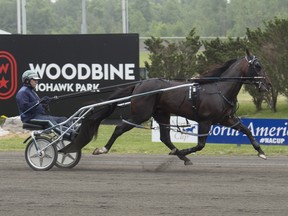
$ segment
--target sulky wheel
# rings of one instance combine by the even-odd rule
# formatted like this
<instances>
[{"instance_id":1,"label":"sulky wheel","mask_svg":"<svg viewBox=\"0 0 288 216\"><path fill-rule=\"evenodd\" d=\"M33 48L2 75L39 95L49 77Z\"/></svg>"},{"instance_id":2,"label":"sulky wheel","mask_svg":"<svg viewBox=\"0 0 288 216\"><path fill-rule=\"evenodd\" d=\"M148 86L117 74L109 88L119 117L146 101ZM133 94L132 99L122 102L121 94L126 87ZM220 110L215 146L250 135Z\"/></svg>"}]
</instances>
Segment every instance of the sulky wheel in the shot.
<instances>
[{"instance_id":1,"label":"sulky wheel","mask_svg":"<svg viewBox=\"0 0 288 216\"><path fill-rule=\"evenodd\" d=\"M76 166L79 162L81 158L81 149L80 151L72 153L62 153L58 152L58 157L55 166L57 166L59 168L66 168L70 169ZM57 145L57 149L59 150L63 148L69 144L71 143L71 141L63 139L64 140L60 140Z\"/></svg>"},{"instance_id":2,"label":"sulky wheel","mask_svg":"<svg viewBox=\"0 0 288 216\"><path fill-rule=\"evenodd\" d=\"M39 135L41 136L36 137L37 147L36 149L36 144L33 139L30 140L26 147L25 153L25 157L26 161L30 167L34 170L39 171L43 171L48 170L52 168L56 162L57 158L57 151L55 145L53 145L47 146L53 141L47 137L43 136ZM37 149L44 149L41 151L37 151Z\"/></svg>"}]
</instances>

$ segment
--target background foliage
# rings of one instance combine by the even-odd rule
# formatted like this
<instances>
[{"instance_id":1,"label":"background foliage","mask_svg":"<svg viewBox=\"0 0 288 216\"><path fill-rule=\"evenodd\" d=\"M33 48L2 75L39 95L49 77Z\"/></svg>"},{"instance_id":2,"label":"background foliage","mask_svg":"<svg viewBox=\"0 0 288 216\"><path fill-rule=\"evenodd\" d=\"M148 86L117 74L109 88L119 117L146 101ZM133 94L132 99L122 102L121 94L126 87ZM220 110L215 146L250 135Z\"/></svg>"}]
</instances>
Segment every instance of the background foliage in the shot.
<instances>
[{"instance_id":1,"label":"background foliage","mask_svg":"<svg viewBox=\"0 0 288 216\"><path fill-rule=\"evenodd\" d=\"M233 39L229 37L227 40L221 40L218 38L208 41L200 41L200 37L196 35L194 28L185 40L178 43L170 43L160 39L154 38L146 40L145 44L150 52L150 61L144 64L149 71L149 77L163 77L169 79L177 79L181 78L186 80L203 72L213 65L222 63L230 59L244 56L246 47L258 57L262 63L265 71L271 79L273 86L271 94L261 94L251 85L246 85L245 88L252 97L258 112L262 109L262 102L265 101L270 107L272 111L277 112L277 99L280 94L288 96L287 86L288 70L287 66L288 52L288 20L275 18L275 19L264 23L263 31L259 28L253 31L247 28L246 37Z\"/></svg>"},{"instance_id":2,"label":"background foliage","mask_svg":"<svg viewBox=\"0 0 288 216\"><path fill-rule=\"evenodd\" d=\"M263 21L267 22L275 17L283 19L288 18L288 4L287 0L246 0L244 1L238 0L146 0L129 0L129 32L134 33L138 33L142 36L152 36L156 37L169 36L187 36L191 30L195 28L198 35L202 37L216 37L220 36L239 37L245 36L246 28L254 29L260 27L264 27ZM81 12L81 0L57 0L54 4L49 0L26 0L27 22L27 33L32 34L75 34L80 33L82 19ZM122 15L121 0L86 0L87 14L87 29L88 33L117 33L122 32ZM17 33L17 0L0 0L0 29L13 33Z\"/></svg>"}]
</instances>

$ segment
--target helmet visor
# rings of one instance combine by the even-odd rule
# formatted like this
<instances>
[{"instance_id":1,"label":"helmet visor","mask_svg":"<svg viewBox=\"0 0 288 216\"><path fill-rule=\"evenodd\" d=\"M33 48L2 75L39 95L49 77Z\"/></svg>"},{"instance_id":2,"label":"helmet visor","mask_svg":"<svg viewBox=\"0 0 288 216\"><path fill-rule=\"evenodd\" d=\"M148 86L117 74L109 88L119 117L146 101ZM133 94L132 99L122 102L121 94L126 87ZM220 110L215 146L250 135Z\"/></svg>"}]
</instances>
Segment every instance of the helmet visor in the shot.
<instances>
[{"instance_id":1,"label":"helmet visor","mask_svg":"<svg viewBox=\"0 0 288 216\"><path fill-rule=\"evenodd\" d=\"M33 76L32 78L31 76L31 79L35 80L39 80L41 79L37 76Z\"/></svg>"}]
</instances>

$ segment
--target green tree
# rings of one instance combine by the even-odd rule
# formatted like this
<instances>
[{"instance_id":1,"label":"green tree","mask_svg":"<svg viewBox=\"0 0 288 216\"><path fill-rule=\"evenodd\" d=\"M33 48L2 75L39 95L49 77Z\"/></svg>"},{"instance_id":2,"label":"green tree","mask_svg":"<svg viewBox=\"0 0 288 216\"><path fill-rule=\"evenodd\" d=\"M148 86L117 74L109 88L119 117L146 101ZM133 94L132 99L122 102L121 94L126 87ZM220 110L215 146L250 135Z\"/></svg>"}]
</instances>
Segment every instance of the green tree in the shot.
<instances>
[{"instance_id":1,"label":"green tree","mask_svg":"<svg viewBox=\"0 0 288 216\"><path fill-rule=\"evenodd\" d=\"M251 45L255 47L255 53L260 57L265 69L271 80L273 85L272 91L271 98L267 97L267 101L271 107L271 109L275 112L277 111L276 107L278 95L281 94L288 96L287 78L288 78L288 67L287 63L288 55L288 20L275 18L274 20L265 23L265 30L263 31L259 28L253 31L248 28L247 31L247 35Z\"/></svg>"},{"instance_id":2,"label":"green tree","mask_svg":"<svg viewBox=\"0 0 288 216\"><path fill-rule=\"evenodd\" d=\"M197 29L197 34L203 37L219 37L224 36L237 37L241 37L245 36L247 26L251 29L264 27L263 21L267 22L275 17L286 19L288 18L288 5L286 0L247 0L243 1L231 0L157 0L150 0L148 1L138 0L129 1L129 32L139 33L142 36L151 36L155 37L166 36L183 36L188 35L190 30L194 28ZM57 0L55 4L48 0L26 0L27 5L26 9L27 15L27 33L32 34L76 34L80 33L82 16L81 11L81 0ZM121 1L109 0L90 0L86 1L87 11L87 29L88 33L117 33L122 32L122 8ZM17 21L16 0L0 0L0 28L13 33L17 33Z\"/></svg>"},{"instance_id":3,"label":"green tree","mask_svg":"<svg viewBox=\"0 0 288 216\"><path fill-rule=\"evenodd\" d=\"M192 13L196 15L193 20L190 20L193 24L195 28L200 32L197 33L203 36L226 36L226 11L227 1L225 0L213 0L215 1L207 0L193 0L195 1L191 1L191 6L187 8L188 12L188 15ZM191 8L195 9L190 12L189 10L193 9Z\"/></svg>"},{"instance_id":4,"label":"green tree","mask_svg":"<svg viewBox=\"0 0 288 216\"><path fill-rule=\"evenodd\" d=\"M4 30L11 33L17 33L17 14L16 5L16 1L6 0L1 0L0 3L1 7L0 8L0 29Z\"/></svg>"},{"instance_id":5,"label":"green tree","mask_svg":"<svg viewBox=\"0 0 288 216\"><path fill-rule=\"evenodd\" d=\"M244 36L246 32L246 28L254 29L259 27L260 28L264 27L263 23L268 21L272 19L276 16L283 18L288 18L287 7L287 3L283 0L273 0L275 1L267 0L258 0L260 1L251 0L239 1L231 0L229 4L228 3L227 15L231 21L231 25L229 29L228 35L235 36Z\"/></svg>"},{"instance_id":6,"label":"green tree","mask_svg":"<svg viewBox=\"0 0 288 216\"><path fill-rule=\"evenodd\" d=\"M160 77L168 79L190 79L193 75L197 73L197 60L196 55L199 50L201 46L201 42L199 40L199 36L195 35L195 29L193 29L187 37L185 41L181 41L177 43L174 43L158 38L151 37L153 38L145 40L145 44L150 53L149 59L151 63L145 62L145 66L149 72L149 77Z\"/></svg>"},{"instance_id":7,"label":"green tree","mask_svg":"<svg viewBox=\"0 0 288 216\"><path fill-rule=\"evenodd\" d=\"M55 23L53 18L55 15L52 9L50 0L41 0L43 1L35 0L30 0L26 2L26 7L27 15L26 13L27 19L27 33L30 34L30 33L37 34L47 34L51 33Z\"/></svg>"},{"instance_id":8,"label":"green tree","mask_svg":"<svg viewBox=\"0 0 288 216\"><path fill-rule=\"evenodd\" d=\"M121 1L107 0L95 0L90 2L89 11L88 9L89 15L94 18L91 20L87 20L87 24L96 22L97 24L96 29L90 28L91 33L117 33L122 32L122 14Z\"/></svg>"},{"instance_id":9,"label":"green tree","mask_svg":"<svg viewBox=\"0 0 288 216\"><path fill-rule=\"evenodd\" d=\"M247 45L247 41L248 40L239 38L234 39L230 37L226 40L222 40L218 38L211 40L203 40L202 42L204 46L204 49L202 53L198 57L198 64L202 71L204 71L206 67L210 67L213 65L221 64L225 62L230 59L241 57L245 55L245 50Z\"/></svg>"},{"instance_id":10,"label":"green tree","mask_svg":"<svg viewBox=\"0 0 288 216\"><path fill-rule=\"evenodd\" d=\"M130 19L131 20L132 20L129 24L130 33L132 31L137 33L142 32L147 32L148 28L147 27L145 18L141 12L140 11L136 11L129 15Z\"/></svg>"}]
</instances>

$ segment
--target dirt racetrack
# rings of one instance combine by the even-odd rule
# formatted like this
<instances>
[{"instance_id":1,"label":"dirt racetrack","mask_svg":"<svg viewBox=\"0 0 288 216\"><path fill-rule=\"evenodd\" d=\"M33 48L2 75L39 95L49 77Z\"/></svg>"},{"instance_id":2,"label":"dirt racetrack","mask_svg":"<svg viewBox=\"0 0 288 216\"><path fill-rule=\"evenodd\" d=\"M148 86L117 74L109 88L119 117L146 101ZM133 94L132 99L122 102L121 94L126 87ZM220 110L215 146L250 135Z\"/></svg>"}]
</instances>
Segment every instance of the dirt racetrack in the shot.
<instances>
[{"instance_id":1,"label":"dirt racetrack","mask_svg":"<svg viewBox=\"0 0 288 216\"><path fill-rule=\"evenodd\" d=\"M85 154L78 165L73 169L65 170L54 167L50 171L42 172L33 171L25 162L24 153L6 152L0 152L1 187L0 192L0 215L58 215L78 215L121 216L134 215L138 216L147 215L151 216L182 215L230 215L270 215L288 215L288 157L269 157L267 161L260 159L255 156L191 156L194 166L184 166L182 162L174 156L158 155L119 155L113 154L94 156Z\"/></svg>"}]
</instances>

